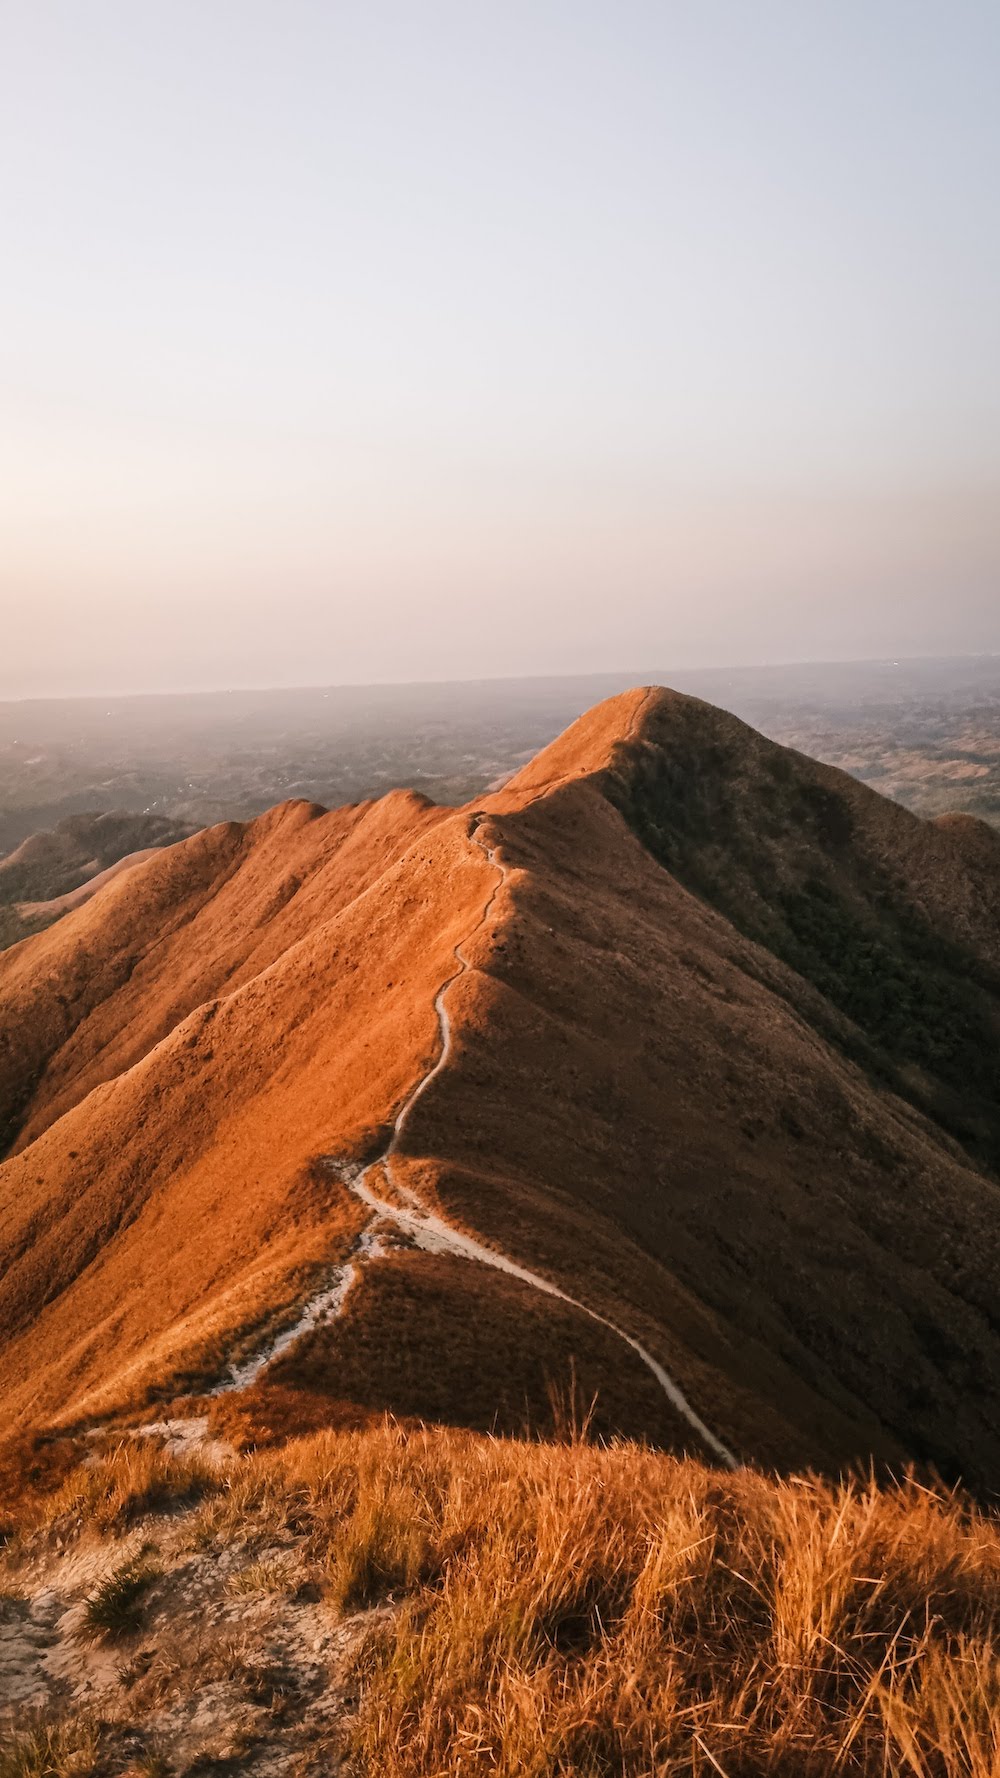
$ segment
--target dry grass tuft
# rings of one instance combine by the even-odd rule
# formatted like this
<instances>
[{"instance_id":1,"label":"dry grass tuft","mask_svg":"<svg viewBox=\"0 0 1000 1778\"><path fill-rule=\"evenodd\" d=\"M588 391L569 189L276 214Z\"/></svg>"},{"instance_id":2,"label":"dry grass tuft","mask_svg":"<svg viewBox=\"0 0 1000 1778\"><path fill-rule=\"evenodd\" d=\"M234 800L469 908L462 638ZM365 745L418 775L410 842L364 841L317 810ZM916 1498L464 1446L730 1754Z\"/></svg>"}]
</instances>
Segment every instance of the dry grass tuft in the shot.
<instances>
[{"instance_id":1,"label":"dry grass tuft","mask_svg":"<svg viewBox=\"0 0 1000 1778\"><path fill-rule=\"evenodd\" d=\"M80 1459L79 1440L37 1433L0 1441L0 1544L13 1534L24 1516L27 1500L39 1504L58 1490Z\"/></svg>"},{"instance_id":2,"label":"dry grass tuft","mask_svg":"<svg viewBox=\"0 0 1000 1778\"><path fill-rule=\"evenodd\" d=\"M176 1457L147 1439L124 1440L104 1454L74 1469L58 1490L29 1503L28 1523L119 1533L147 1515L189 1505L218 1490L221 1482L216 1471L195 1454Z\"/></svg>"},{"instance_id":3,"label":"dry grass tuft","mask_svg":"<svg viewBox=\"0 0 1000 1778\"><path fill-rule=\"evenodd\" d=\"M233 1598L265 1596L287 1592L295 1586L297 1578L295 1566L288 1558L274 1557L251 1562L230 1575L226 1583L226 1593Z\"/></svg>"},{"instance_id":4,"label":"dry grass tuft","mask_svg":"<svg viewBox=\"0 0 1000 1778\"><path fill-rule=\"evenodd\" d=\"M38 1719L21 1727L0 1748L0 1778L89 1778L99 1770L99 1735L92 1722L78 1715L75 1719L54 1722Z\"/></svg>"},{"instance_id":5,"label":"dry grass tuft","mask_svg":"<svg viewBox=\"0 0 1000 1778\"><path fill-rule=\"evenodd\" d=\"M113 1642L134 1634L141 1627L146 1594L162 1571L155 1564L139 1559L121 1565L102 1581L84 1603L79 1633L83 1640Z\"/></svg>"}]
</instances>

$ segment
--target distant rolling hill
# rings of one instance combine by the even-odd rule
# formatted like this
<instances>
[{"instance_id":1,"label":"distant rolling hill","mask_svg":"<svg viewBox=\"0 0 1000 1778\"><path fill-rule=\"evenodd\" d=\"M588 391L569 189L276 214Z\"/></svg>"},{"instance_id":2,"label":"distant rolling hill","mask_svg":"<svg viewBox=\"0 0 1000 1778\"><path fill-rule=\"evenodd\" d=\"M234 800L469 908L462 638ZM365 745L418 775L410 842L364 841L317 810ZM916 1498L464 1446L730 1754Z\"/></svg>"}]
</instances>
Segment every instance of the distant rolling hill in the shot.
<instances>
[{"instance_id":1,"label":"distant rolling hill","mask_svg":"<svg viewBox=\"0 0 1000 1778\"><path fill-rule=\"evenodd\" d=\"M172 844L196 831L192 824L162 816L99 812L67 816L52 829L39 829L0 860L0 949L8 947L89 898L108 878L162 846Z\"/></svg>"},{"instance_id":2,"label":"distant rolling hill","mask_svg":"<svg viewBox=\"0 0 1000 1778\"><path fill-rule=\"evenodd\" d=\"M109 881L85 904L0 958L0 1114L9 1154L0 1171L0 1406L9 1428L80 1424L215 1390L217 1409L287 1428L358 1422L379 1414L512 1431L545 1424L561 1391L595 1403L595 1425L732 1463L748 1457L779 1466L921 1459L986 1489L1000 1477L1000 1186L1000 834L968 817L923 821L843 774L777 745L709 704L656 688L632 690L590 711L503 788L458 811L405 792L330 812L303 802L197 833Z\"/></svg>"}]
</instances>

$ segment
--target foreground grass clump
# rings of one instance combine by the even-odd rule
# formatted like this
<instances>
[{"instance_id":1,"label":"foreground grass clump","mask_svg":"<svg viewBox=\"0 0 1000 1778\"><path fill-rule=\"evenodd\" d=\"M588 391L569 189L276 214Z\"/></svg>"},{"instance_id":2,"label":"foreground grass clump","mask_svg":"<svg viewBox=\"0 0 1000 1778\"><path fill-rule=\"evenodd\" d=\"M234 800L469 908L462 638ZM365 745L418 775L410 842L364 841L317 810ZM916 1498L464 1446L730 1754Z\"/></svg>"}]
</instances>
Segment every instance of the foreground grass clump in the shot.
<instances>
[{"instance_id":1,"label":"foreground grass clump","mask_svg":"<svg viewBox=\"0 0 1000 1778\"><path fill-rule=\"evenodd\" d=\"M294 1505L327 1569L333 1602L346 1608L388 1599L357 1657L360 1705L351 1736L358 1769L392 1778L438 1778L445 1773L523 1778L726 1773L726 1778L895 1778L1000 1778L1000 1524L958 1498L908 1482L894 1488L806 1479L778 1482L748 1471L732 1476L629 1446L535 1445L449 1434L402 1434L389 1430L306 1440L258 1463L275 1493Z\"/></svg>"},{"instance_id":2,"label":"foreground grass clump","mask_svg":"<svg viewBox=\"0 0 1000 1778\"><path fill-rule=\"evenodd\" d=\"M99 1737L93 1726L84 1718L78 1717L74 1720L48 1724L40 1720L17 1731L0 1746L0 1778L91 1778L99 1769Z\"/></svg>"},{"instance_id":3,"label":"foreground grass clump","mask_svg":"<svg viewBox=\"0 0 1000 1778\"><path fill-rule=\"evenodd\" d=\"M146 1594L161 1572L157 1567L141 1560L135 1560L123 1564L101 1582L84 1603L80 1633L85 1640L115 1642L136 1632L141 1624Z\"/></svg>"},{"instance_id":4,"label":"foreground grass clump","mask_svg":"<svg viewBox=\"0 0 1000 1778\"><path fill-rule=\"evenodd\" d=\"M196 1455L173 1456L149 1438L124 1439L88 1463L78 1464L55 1490L40 1494L25 1493L18 1519L19 1528L53 1526L103 1532L120 1532L150 1514L189 1506L220 1487L219 1474Z\"/></svg>"}]
</instances>

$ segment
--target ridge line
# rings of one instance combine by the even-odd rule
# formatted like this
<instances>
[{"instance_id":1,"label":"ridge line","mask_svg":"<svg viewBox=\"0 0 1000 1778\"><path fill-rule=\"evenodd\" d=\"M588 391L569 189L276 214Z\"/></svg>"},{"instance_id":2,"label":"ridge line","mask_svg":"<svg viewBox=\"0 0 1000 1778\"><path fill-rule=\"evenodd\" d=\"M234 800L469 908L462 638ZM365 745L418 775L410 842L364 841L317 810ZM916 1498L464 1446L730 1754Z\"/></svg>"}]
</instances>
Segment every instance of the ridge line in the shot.
<instances>
[{"instance_id":1,"label":"ridge line","mask_svg":"<svg viewBox=\"0 0 1000 1778\"><path fill-rule=\"evenodd\" d=\"M472 813L468 836L497 874L474 928L452 949L456 966L440 985L433 1000L441 1041L437 1058L418 1080L396 1113L388 1142L380 1154L363 1166L327 1154L318 1158L371 1211L348 1256L324 1286L307 1300L295 1324L274 1338L256 1358L247 1361L211 1391L212 1395L244 1389L315 1324L341 1316L354 1283L358 1281L363 1261L384 1253L379 1226L390 1222L424 1250L449 1252L501 1271L574 1308L607 1329L635 1352L656 1380L669 1402L708 1448L729 1470L739 1468L739 1460L697 1413L673 1377L639 1340L608 1318L537 1273L454 1228L420 1201L410 1187L395 1187L410 1207L400 1208L379 1197L367 1181L377 1168L384 1168L387 1184L393 1185L391 1165L415 1105L446 1066L452 1049L452 1025L446 997L456 981L475 967L464 949L485 927L498 896L509 880L509 867L498 859L498 844L489 845L479 831L488 814L480 809ZM625 740L631 740L654 688L648 686L630 721ZM552 784L541 787L521 808L526 809L554 788Z\"/></svg>"}]
</instances>

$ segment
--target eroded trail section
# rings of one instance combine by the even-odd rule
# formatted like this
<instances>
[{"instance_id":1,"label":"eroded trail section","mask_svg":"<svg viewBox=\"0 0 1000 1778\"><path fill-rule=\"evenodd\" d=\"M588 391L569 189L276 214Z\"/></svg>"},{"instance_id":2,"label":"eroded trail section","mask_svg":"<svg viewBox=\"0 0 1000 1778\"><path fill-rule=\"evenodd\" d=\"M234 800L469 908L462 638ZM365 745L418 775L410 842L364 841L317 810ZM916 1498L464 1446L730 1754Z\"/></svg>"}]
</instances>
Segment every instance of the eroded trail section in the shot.
<instances>
[{"instance_id":1,"label":"eroded trail section","mask_svg":"<svg viewBox=\"0 0 1000 1778\"><path fill-rule=\"evenodd\" d=\"M270 1364L279 1358L317 1325L336 1320L343 1310L350 1290L357 1281L363 1264L384 1251L383 1217L376 1213L358 1234L346 1259L330 1271L321 1288L307 1300L294 1322L278 1332L251 1357L231 1367L225 1377L206 1392L210 1397L249 1388Z\"/></svg>"},{"instance_id":2,"label":"eroded trail section","mask_svg":"<svg viewBox=\"0 0 1000 1778\"><path fill-rule=\"evenodd\" d=\"M396 1208L379 1199L367 1183L368 1168L357 1172L330 1157L329 1162L343 1182L362 1200L390 1220L422 1250L450 1254L487 1265L569 1305L608 1330L628 1345L648 1368L675 1409L698 1436L702 1443L728 1468L738 1468L737 1459L694 1410L677 1383L641 1342L603 1315L566 1293L551 1281L453 1228L435 1213L417 1204L411 1191L397 1187L410 1202L408 1209Z\"/></svg>"},{"instance_id":3,"label":"eroded trail section","mask_svg":"<svg viewBox=\"0 0 1000 1778\"><path fill-rule=\"evenodd\" d=\"M507 882L507 868L481 834L481 817L476 816L470 836L480 846L498 876L473 933L455 947L456 968L439 990L435 1000L441 1042L437 1059L398 1111L385 1151L365 1166L327 1156L322 1158L339 1179L369 1208L374 1218L391 1225L424 1251L450 1254L491 1267L569 1305L608 1330L625 1343L649 1369L673 1407L711 1453L728 1468L738 1468L737 1458L703 1421L672 1376L640 1341L602 1314L571 1296L550 1280L458 1230L418 1200L413 1192L393 1178L392 1164L415 1104L448 1062L454 1037L446 998L455 982L474 966L464 950L486 926L498 895ZM383 1171L386 1184L403 1202L402 1207L378 1195L371 1182Z\"/></svg>"}]
</instances>

